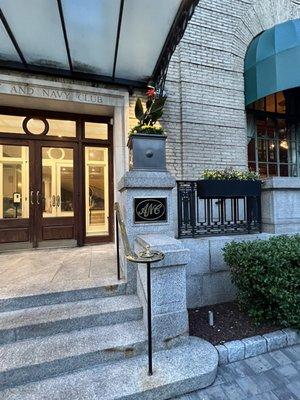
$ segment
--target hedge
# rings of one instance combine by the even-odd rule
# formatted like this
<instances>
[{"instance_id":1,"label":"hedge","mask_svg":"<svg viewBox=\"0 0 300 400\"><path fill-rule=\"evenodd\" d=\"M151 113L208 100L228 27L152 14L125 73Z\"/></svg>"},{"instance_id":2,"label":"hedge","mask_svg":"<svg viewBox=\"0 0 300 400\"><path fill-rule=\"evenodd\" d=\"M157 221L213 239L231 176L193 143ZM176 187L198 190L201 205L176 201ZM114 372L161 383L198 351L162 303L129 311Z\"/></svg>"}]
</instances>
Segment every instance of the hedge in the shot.
<instances>
[{"instance_id":1,"label":"hedge","mask_svg":"<svg viewBox=\"0 0 300 400\"><path fill-rule=\"evenodd\" d=\"M230 267L233 283L236 285L238 293L238 301L242 309L255 319L255 323L268 322L285 327L294 327L300 329L300 234L291 236L274 236L267 240L261 240L237 242L231 242L225 245L224 250L224 259Z\"/></svg>"}]
</instances>

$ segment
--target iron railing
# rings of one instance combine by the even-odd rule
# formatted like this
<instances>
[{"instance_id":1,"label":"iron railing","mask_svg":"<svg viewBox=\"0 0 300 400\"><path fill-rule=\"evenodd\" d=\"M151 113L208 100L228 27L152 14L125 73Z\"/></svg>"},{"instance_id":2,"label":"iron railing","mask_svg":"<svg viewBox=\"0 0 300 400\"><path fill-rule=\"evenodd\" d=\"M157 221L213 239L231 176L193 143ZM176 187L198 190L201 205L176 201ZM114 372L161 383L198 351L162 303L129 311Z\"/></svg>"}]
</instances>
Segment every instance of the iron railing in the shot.
<instances>
[{"instance_id":1,"label":"iron railing","mask_svg":"<svg viewBox=\"0 0 300 400\"><path fill-rule=\"evenodd\" d=\"M251 196L236 197L230 197L226 196L218 198L204 197L197 197L197 181L177 181L178 203L178 238L192 238L213 235L246 234L261 232L261 200L260 196L255 197Z\"/></svg>"},{"instance_id":2,"label":"iron railing","mask_svg":"<svg viewBox=\"0 0 300 400\"><path fill-rule=\"evenodd\" d=\"M153 375L153 369L152 354L153 350L152 341L152 314L151 287L151 263L160 261L164 259L164 255L162 252L151 250L150 246L146 246L145 250L137 254L132 250L129 241L124 220L120 208L119 203L115 203L116 225L116 236L117 258L117 270L118 280L122 279L121 278L121 271L120 248L120 235L122 240L125 258L130 262L146 264L147 270L147 314L148 336L148 371L149 375Z\"/></svg>"}]
</instances>

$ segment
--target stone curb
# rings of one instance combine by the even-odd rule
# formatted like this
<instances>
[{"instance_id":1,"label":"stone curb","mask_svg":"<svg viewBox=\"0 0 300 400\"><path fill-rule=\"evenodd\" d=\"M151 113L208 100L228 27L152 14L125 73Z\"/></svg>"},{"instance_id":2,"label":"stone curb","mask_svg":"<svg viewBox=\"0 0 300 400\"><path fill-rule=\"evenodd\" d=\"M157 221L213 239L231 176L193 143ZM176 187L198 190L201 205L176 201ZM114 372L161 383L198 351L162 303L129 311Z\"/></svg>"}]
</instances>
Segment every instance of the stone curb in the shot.
<instances>
[{"instance_id":1,"label":"stone curb","mask_svg":"<svg viewBox=\"0 0 300 400\"><path fill-rule=\"evenodd\" d=\"M238 361L269 352L289 346L300 343L300 332L294 329L285 328L287 329L279 330L262 335L259 335L239 340L230 341L220 345L215 346L219 355L219 365L224 365L233 362Z\"/></svg>"}]
</instances>

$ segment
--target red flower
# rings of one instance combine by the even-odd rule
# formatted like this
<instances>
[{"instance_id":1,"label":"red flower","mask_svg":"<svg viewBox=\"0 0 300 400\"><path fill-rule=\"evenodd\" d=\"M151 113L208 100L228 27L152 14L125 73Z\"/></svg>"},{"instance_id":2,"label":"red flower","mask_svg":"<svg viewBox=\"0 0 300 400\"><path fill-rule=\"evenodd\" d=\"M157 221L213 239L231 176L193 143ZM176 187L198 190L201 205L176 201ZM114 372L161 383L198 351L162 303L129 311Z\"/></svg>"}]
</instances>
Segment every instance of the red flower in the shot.
<instances>
[{"instance_id":1,"label":"red flower","mask_svg":"<svg viewBox=\"0 0 300 400\"><path fill-rule=\"evenodd\" d=\"M154 97L156 94L156 92L154 88L148 88L147 92L146 93L147 96L150 97Z\"/></svg>"}]
</instances>

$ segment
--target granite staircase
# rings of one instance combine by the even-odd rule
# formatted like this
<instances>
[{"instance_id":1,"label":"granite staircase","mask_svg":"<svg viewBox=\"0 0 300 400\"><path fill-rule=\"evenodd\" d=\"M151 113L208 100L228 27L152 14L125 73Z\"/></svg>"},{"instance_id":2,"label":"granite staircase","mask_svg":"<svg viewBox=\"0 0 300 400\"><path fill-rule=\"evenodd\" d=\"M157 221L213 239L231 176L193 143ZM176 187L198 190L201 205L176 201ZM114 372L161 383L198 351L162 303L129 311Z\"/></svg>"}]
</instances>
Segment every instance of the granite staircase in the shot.
<instances>
[{"instance_id":1,"label":"granite staircase","mask_svg":"<svg viewBox=\"0 0 300 400\"><path fill-rule=\"evenodd\" d=\"M147 334L142 320L143 312L138 296L126 294L126 283L120 285L38 295L0 300L0 400L17 400L120 399L167 399L211 384L215 377L217 365L217 355L213 346L199 339L190 338L171 348L163 345L157 346L154 356L154 375L150 377L147 373Z\"/></svg>"}]
</instances>

